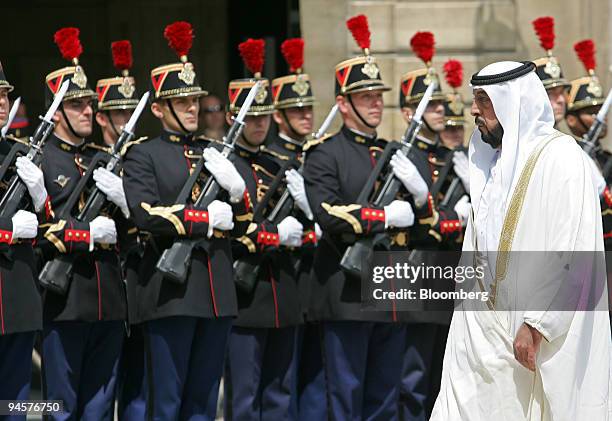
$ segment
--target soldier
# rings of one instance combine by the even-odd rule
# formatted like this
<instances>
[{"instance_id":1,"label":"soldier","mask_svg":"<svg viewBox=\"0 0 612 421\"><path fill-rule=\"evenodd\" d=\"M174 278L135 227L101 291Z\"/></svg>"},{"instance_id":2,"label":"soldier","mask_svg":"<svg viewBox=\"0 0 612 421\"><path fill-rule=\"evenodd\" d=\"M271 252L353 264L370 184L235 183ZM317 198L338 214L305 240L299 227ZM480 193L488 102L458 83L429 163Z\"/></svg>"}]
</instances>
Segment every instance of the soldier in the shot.
<instances>
[{"instance_id":1,"label":"soldier","mask_svg":"<svg viewBox=\"0 0 612 421\"><path fill-rule=\"evenodd\" d=\"M410 263L414 265L444 266L448 263L457 264L451 257L435 252L445 250L460 250L462 239L462 228L467 221L470 204L463 183L459 183L453 192L449 190L453 180L461 173L467 183L467 158L463 152L461 142L441 141L441 135L450 119L445 116L445 107L452 111L453 124L460 123L463 118L463 104L457 92L445 95L440 89L439 77L431 63L434 52L434 35L429 32L417 32L410 41L415 54L425 62L426 67L403 74L400 83L400 108L405 121L410 121L429 84L435 81L437 85L422 117L423 124L417 136L414 150L410 160L403 155L395 155L396 164L404 163L406 170L398 173L398 177L415 199L430 203L429 212L420 216L407 233L398 233L392 240L392 250L413 250ZM406 347L399 401L400 420L426 420L431 412L439 389L444 349L452 312L452 303L438 303L422 301L419 308L412 307L400 313L400 320L406 323ZM447 80L454 89L461 85L462 67L456 60L445 65ZM454 290L454 284L448 283L439 287L448 290ZM416 283L411 288L422 286ZM452 102L447 106L450 96Z\"/></svg>"},{"instance_id":2,"label":"soldier","mask_svg":"<svg viewBox=\"0 0 612 421\"><path fill-rule=\"evenodd\" d=\"M569 89L566 122L572 134L584 149L586 145L583 138L588 132L591 126L595 121L595 117L605 100L605 94L598 78L595 73L595 46L593 40L584 40L573 45L577 54L587 71L588 75L571 80ZM592 139L596 146L591 153L592 173L594 182L598 191L600 198L603 221L604 242L606 250L612 250L612 194L608 187L611 175L610 168L612 161L610 152L603 147L601 140L607 135L607 129L605 125L598 139Z\"/></svg>"},{"instance_id":3,"label":"soldier","mask_svg":"<svg viewBox=\"0 0 612 421\"><path fill-rule=\"evenodd\" d=\"M193 33L190 23L176 22L165 28L164 34L181 61L154 68L151 72L151 110L163 127L160 136L132 146L125 155L124 180L129 206L145 245L138 271L138 282L128 282L128 297L133 308L130 312L133 324L142 324L145 346L145 386L137 404L146 409L146 417L167 420L198 418L211 420L215 418L218 392L231 318L237 314L237 303L232 277L230 231L233 227L237 236L245 232L250 218L250 200L244 182L228 159L219 154L206 160L206 168L222 189L221 198L231 203L214 199L206 209L193 205L208 177L202 170L187 203L177 203L177 197L210 141L195 139L200 96L207 94L198 84L194 67L188 60L187 55L192 45ZM198 239L190 259L188 276L183 284L167 277L155 269L161 253L179 239Z\"/></svg>"},{"instance_id":4,"label":"soldier","mask_svg":"<svg viewBox=\"0 0 612 421\"><path fill-rule=\"evenodd\" d=\"M532 61L536 64L536 73L544 85L554 112L555 126L556 128L564 118L567 110L567 91L570 85L564 77L561 67L557 59L552 52L554 45L555 36L554 29L554 19L551 17L541 17L534 20L532 24L539 39L541 47L546 51L546 56Z\"/></svg>"},{"instance_id":5,"label":"soldier","mask_svg":"<svg viewBox=\"0 0 612 421\"><path fill-rule=\"evenodd\" d=\"M64 206L87 168L89 160L83 148L92 132L95 92L89 87L84 69L78 60L82 50L78 28L63 28L55 33L54 39L64 58L71 61L72 65L52 72L46 76L46 100L49 105L64 80L69 80L70 84L62 103L54 116L55 128L43 148L42 169L51 207L46 214L49 223L44 224L38 244L44 262L66 254L73 256L71 282L65 294L47 290L44 297L43 363L44 399L64 401L64 413L52 415L54 419L86 418L101 419L112 415L116 372L123 339L126 314L126 300L116 246L117 233L114 220L106 216L99 216L91 221L80 221L70 217L62 220L54 214ZM120 211L114 212L114 218L124 218L129 215L120 178L103 169L95 184Z\"/></svg>"},{"instance_id":6,"label":"soldier","mask_svg":"<svg viewBox=\"0 0 612 421\"><path fill-rule=\"evenodd\" d=\"M439 133L440 139L440 145L452 150L455 149L464 149L465 133L465 128L464 105L461 95L457 90L462 85L463 67L460 61L450 59L444 65L445 78L448 85L454 90L450 93L447 93L444 103L444 120L445 128Z\"/></svg>"},{"instance_id":7,"label":"soldier","mask_svg":"<svg viewBox=\"0 0 612 421\"><path fill-rule=\"evenodd\" d=\"M239 314L233 325L229 341L226 378L226 418L235 420L252 419L288 419L294 372L294 354L296 326L302 322L302 317L293 262L290 248L302 246L303 226L292 216L287 216L282 221L254 220L246 234L233 242L234 258L255 267L256 275L253 286L237 282ZM255 101L248 110L245 128L236 145L237 156L234 162L245 183L256 208L276 176L290 160L280 159L280 154L271 151L261 152L261 146L266 138L274 109L269 81L261 76L264 59L264 40L249 39L239 45L239 50L247 68L253 74L253 78L233 80L229 85L229 111L226 118L229 124L232 116L238 112L252 86L259 80L262 84L255 97ZM236 276L238 282L241 274L238 268Z\"/></svg>"},{"instance_id":8,"label":"soldier","mask_svg":"<svg viewBox=\"0 0 612 421\"><path fill-rule=\"evenodd\" d=\"M314 254L312 286L308 314L309 320L321 321L324 367L326 372L329 419L391 419L396 416L400 370L405 338L403 326L397 322L397 312L366 311L362 308L360 279L344 273L340 267L340 260L346 248L358 239L384 232L395 227L405 227L414 224L414 214L410 202L396 200L384 207L357 204L356 201L373 168L386 142L377 138L376 129L381 122L383 107L382 93L391 89L382 82L376 59L369 53L370 37L366 16L360 15L347 20L347 25L363 52L360 56L339 63L335 70L336 80L335 87L336 99L344 124L339 133L309 142L304 148L307 152L304 174L307 196L316 221L320 224L323 234Z\"/></svg>"},{"instance_id":9,"label":"soldier","mask_svg":"<svg viewBox=\"0 0 612 421\"><path fill-rule=\"evenodd\" d=\"M18 210L14 215L0 217L0 354L3 358L0 362L0 376L3 380L0 390L0 400L22 400L29 399L30 385L32 374L32 353L36 332L42 329L42 306L40 296L37 288L36 273L32 241L36 237L38 222L35 214L25 210ZM16 162L18 175L28 188L29 194L27 201L34 212L43 211L47 195L40 170L25 157L19 157ZM9 114L9 106L8 93L15 88L8 82L0 63L0 126L6 126ZM25 414L21 419L25 420Z\"/></svg>"},{"instance_id":10,"label":"soldier","mask_svg":"<svg viewBox=\"0 0 612 421\"><path fill-rule=\"evenodd\" d=\"M289 161L294 161L297 167L303 160L302 149L307 138L313 133L313 106L316 102L308 75L302 72L304 43L300 37L283 41L281 51L289 66L290 74L272 80L272 95L275 108L273 118L278 126L278 133L268 145L262 147L263 153L271 155L279 165L284 165ZM292 396L293 416L297 415L295 411L299 410L299 419L323 419L326 415L324 411L316 412L326 407L320 403L326 400L324 377L321 357L319 329L315 323L308 323L298 327L296 350L294 354L296 375L294 377L296 387ZM313 221L313 215L306 197L303 176L294 168L286 172L288 187L297 206L296 218L304 226L304 241L300 250L292 254L296 268L300 302L305 320L309 297L310 277L313 255L320 229Z\"/></svg>"},{"instance_id":11,"label":"soldier","mask_svg":"<svg viewBox=\"0 0 612 421\"><path fill-rule=\"evenodd\" d=\"M112 42L111 47L114 66L121 74L117 76L98 80L96 86L98 101L96 120L102 132L102 144L88 144L94 150L107 150L116 143L139 101L134 78L128 74L133 62L131 41L127 40ZM124 341L117 383L118 397L118 414L121 419L144 419L144 407L138 405L138 397L143 387L144 375L144 362L143 358L144 346L141 330L139 325L128 328L128 334ZM130 218L123 227L118 227L118 241L123 271L126 282L138 282L138 268L140 261L140 250L138 242L137 229ZM141 138L131 142L139 143L145 140ZM134 318L128 316L128 324ZM128 150L130 145L125 145L123 149ZM128 306L128 312L133 306Z\"/></svg>"},{"instance_id":12,"label":"soldier","mask_svg":"<svg viewBox=\"0 0 612 421\"><path fill-rule=\"evenodd\" d=\"M220 98L213 94L209 94L201 98L200 105L199 126L203 136L220 141L225 134L226 127L225 114L225 108L220 99Z\"/></svg>"}]
</instances>

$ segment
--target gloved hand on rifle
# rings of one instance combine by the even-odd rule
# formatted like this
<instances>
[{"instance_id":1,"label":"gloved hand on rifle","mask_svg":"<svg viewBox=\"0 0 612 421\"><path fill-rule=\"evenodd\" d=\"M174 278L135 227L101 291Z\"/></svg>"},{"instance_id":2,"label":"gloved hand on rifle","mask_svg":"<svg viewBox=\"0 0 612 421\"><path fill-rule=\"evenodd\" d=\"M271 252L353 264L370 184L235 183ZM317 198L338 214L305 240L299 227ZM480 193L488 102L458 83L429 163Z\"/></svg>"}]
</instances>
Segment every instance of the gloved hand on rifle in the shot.
<instances>
[{"instance_id":1,"label":"gloved hand on rifle","mask_svg":"<svg viewBox=\"0 0 612 421\"><path fill-rule=\"evenodd\" d=\"M419 208L425 204L427 200L429 192L427 185L419 173L415 165L409 160L407 156L400 151L397 151L391 159L390 163L395 176L399 179L408 191L413 196L416 207Z\"/></svg>"},{"instance_id":2,"label":"gloved hand on rifle","mask_svg":"<svg viewBox=\"0 0 612 421\"><path fill-rule=\"evenodd\" d=\"M302 245L303 226L297 219L292 216L287 216L277 225L277 229L279 237L280 244L290 247L298 247Z\"/></svg>"},{"instance_id":3,"label":"gloved hand on rifle","mask_svg":"<svg viewBox=\"0 0 612 421\"><path fill-rule=\"evenodd\" d=\"M209 147L204 150L203 156L206 161L205 166L215 179L220 186L229 193L231 203L238 203L242 199L246 186L244 181L232 163L215 148Z\"/></svg>"},{"instance_id":4,"label":"gloved hand on rifle","mask_svg":"<svg viewBox=\"0 0 612 421\"><path fill-rule=\"evenodd\" d=\"M12 216L12 240L21 239L30 239L35 238L37 234L38 222L37 218L35 214L24 210L19 210Z\"/></svg>"},{"instance_id":5,"label":"gloved hand on rifle","mask_svg":"<svg viewBox=\"0 0 612 421\"><path fill-rule=\"evenodd\" d=\"M118 176L109 171L104 168L97 168L93 173L93 177L99 190L107 196L108 200L118 206L126 218L129 218L130 214L126 199L126 198L121 177Z\"/></svg>"},{"instance_id":6,"label":"gloved hand on rifle","mask_svg":"<svg viewBox=\"0 0 612 421\"><path fill-rule=\"evenodd\" d=\"M90 222L90 245L89 250L93 252L94 243L105 244L115 244L117 241L117 235L115 223L112 219L104 216L98 216Z\"/></svg>"},{"instance_id":7,"label":"gloved hand on rifle","mask_svg":"<svg viewBox=\"0 0 612 421\"><path fill-rule=\"evenodd\" d=\"M28 159L27 157L21 156L16 159L16 163L17 173L26 186L29 193L32 199L35 211L38 212L43 208L47 197L47 191L44 184L44 176L42 170Z\"/></svg>"},{"instance_id":8,"label":"gloved hand on rifle","mask_svg":"<svg viewBox=\"0 0 612 421\"><path fill-rule=\"evenodd\" d=\"M467 195L463 195L460 199L454 206L454 210L457 214L460 221L462 227L465 227L469 218L471 208L471 204Z\"/></svg>"},{"instance_id":9,"label":"gloved hand on rifle","mask_svg":"<svg viewBox=\"0 0 612 421\"><path fill-rule=\"evenodd\" d=\"M233 214L231 206L223 201L215 200L207 207L208 217L208 226L207 237L210 238L213 233L213 229L217 229L223 231L227 231L233 229L234 224L233 221Z\"/></svg>"},{"instance_id":10,"label":"gloved hand on rifle","mask_svg":"<svg viewBox=\"0 0 612 421\"><path fill-rule=\"evenodd\" d=\"M303 176L295 169L292 169L285 172L287 183L287 187L296 204L304 213L308 219L313 220L313 213L309 205L308 200L306 194Z\"/></svg>"},{"instance_id":11,"label":"gloved hand on rifle","mask_svg":"<svg viewBox=\"0 0 612 421\"><path fill-rule=\"evenodd\" d=\"M384 207L385 215L385 229L390 228L401 228L411 226L414 224L415 216L412 207L409 202L399 200L395 200L388 205Z\"/></svg>"},{"instance_id":12,"label":"gloved hand on rifle","mask_svg":"<svg viewBox=\"0 0 612 421\"><path fill-rule=\"evenodd\" d=\"M460 179L466 191L469 192L470 185L469 182L469 164L467 155L463 152L455 152L452 157L455 172Z\"/></svg>"}]
</instances>

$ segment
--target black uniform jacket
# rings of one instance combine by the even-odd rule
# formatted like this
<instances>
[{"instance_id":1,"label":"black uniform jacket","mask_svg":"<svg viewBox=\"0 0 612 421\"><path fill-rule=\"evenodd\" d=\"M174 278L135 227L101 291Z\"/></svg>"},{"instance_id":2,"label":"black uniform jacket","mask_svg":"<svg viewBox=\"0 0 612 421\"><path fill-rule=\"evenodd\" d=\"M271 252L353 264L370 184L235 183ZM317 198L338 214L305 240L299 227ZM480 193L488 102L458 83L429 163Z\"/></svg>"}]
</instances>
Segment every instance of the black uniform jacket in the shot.
<instances>
[{"instance_id":1,"label":"black uniform jacket","mask_svg":"<svg viewBox=\"0 0 612 421\"><path fill-rule=\"evenodd\" d=\"M257 282L252 292L237 289L239 306L239 316L234 323L236 326L268 328L292 326L302 323L302 317L293 260L291 254L295 252L280 244L277 226L278 221L271 222L266 219L252 222L245 235L233 241L234 259L245 259L258 267ZM283 160L271 153L261 151L253 152L237 145L236 167L243 178L255 206L263 198L276 175L287 168L290 160ZM273 207L275 202L271 200L269 208Z\"/></svg>"},{"instance_id":2,"label":"black uniform jacket","mask_svg":"<svg viewBox=\"0 0 612 421\"><path fill-rule=\"evenodd\" d=\"M72 279L67 293L62 295L49 291L44 291L44 322L72 320L92 322L106 320L125 320L127 312L127 305L117 245L95 244L90 252L90 234L89 221L80 222L74 218L84 203L85 196L67 217L62 217L61 210L82 176L87 170L88 163L99 149L86 144L75 146L67 143L52 134L43 147L43 158L41 167L44 173L45 185L50 199L45 214L46 220L39 228L39 240L38 245L41 256L41 265L61 254L70 254L74 256ZM125 217L114 205L110 205L101 213L114 219L118 229Z\"/></svg>"},{"instance_id":3,"label":"black uniform jacket","mask_svg":"<svg viewBox=\"0 0 612 421\"><path fill-rule=\"evenodd\" d=\"M131 307L130 313L132 324L170 316L188 316L210 318L237 315L237 303L233 279L230 235L240 236L245 233L252 216L250 197L246 190L242 201L232 205L234 217L234 228L231 233L215 230L211 239L207 238L208 224L208 214L205 209L196 208L191 204L199 194L208 174L205 170L192 190L192 196L188 203L176 203L179 193L202 154L203 149L209 145L210 141L164 131L159 137L131 146L124 158L124 186L131 213L144 243L144 251L139 263L138 278L136 282L128 281L128 300ZM192 255L189 274L185 283L181 285L164 278L155 268L161 253L179 239L200 239ZM226 200L226 193L222 191L219 200Z\"/></svg>"}]
</instances>

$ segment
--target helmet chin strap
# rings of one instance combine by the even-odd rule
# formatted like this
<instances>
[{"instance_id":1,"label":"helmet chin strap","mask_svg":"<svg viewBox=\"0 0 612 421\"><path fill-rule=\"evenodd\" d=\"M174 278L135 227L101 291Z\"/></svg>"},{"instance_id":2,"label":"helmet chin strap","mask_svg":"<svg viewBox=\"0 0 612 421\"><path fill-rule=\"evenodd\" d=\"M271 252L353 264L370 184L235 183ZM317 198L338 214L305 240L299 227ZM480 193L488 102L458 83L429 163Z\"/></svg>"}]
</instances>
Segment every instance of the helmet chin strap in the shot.
<instances>
[{"instance_id":1,"label":"helmet chin strap","mask_svg":"<svg viewBox=\"0 0 612 421\"><path fill-rule=\"evenodd\" d=\"M112 119L110 112L110 110L106 110L108 111L104 111L104 112L107 116L110 123L110 125L113 131L117 137L118 139L120 136L120 134L115 125Z\"/></svg>"},{"instance_id":2,"label":"helmet chin strap","mask_svg":"<svg viewBox=\"0 0 612 421\"><path fill-rule=\"evenodd\" d=\"M174 118L183 132L183 134L187 135L191 134L191 132L185 128L181 121L180 120L174 109L170 99L166 99L166 102L171 113Z\"/></svg>"},{"instance_id":3,"label":"helmet chin strap","mask_svg":"<svg viewBox=\"0 0 612 421\"><path fill-rule=\"evenodd\" d=\"M280 113L282 117L289 129L292 133L292 137L296 139L296 140L300 140L304 138L304 136L301 136L294 128L289 121L289 120L284 109L280 109Z\"/></svg>"},{"instance_id":4,"label":"helmet chin strap","mask_svg":"<svg viewBox=\"0 0 612 421\"><path fill-rule=\"evenodd\" d=\"M369 128L374 129L377 127L370 124L363 118L354 105L351 94L347 94L348 101L350 104L354 112L363 124Z\"/></svg>"},{"instance_id":5,"label":"helmet chin strap","mask_svg":"<svg viewBox=\"0 0 612 421\"><path fill-rule=\"evenodd\" d=\"M579 123L585 132L585 134L588 133L588 132L590 128L588 127L587 126L582 119L581 115L578 113L576 114L575 114ZM599 139L594 139L597 140Z\"/></svg>"},{"instance_id":6,"label":"helmet chin strap","mask_svg":"<svg viewBox=\"0 0 612 421\"><path fill-rule=\"evenodd\" d=\"M62 103L60 107L59 108L70 131L75 137L82 139L84 139L86 136L79 134L73 127L67 115L66 114Z\"/></svg>"}]
</instances>

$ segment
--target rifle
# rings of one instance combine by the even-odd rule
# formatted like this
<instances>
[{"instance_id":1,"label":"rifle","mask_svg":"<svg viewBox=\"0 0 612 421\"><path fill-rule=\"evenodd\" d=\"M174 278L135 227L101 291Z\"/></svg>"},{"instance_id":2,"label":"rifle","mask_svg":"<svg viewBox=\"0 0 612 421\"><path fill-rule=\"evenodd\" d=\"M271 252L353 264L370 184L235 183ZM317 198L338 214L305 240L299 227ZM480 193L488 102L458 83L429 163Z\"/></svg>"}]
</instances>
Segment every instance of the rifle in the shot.
<instances>
[{"instance_id":1,"label":"rifle","mask_svg":"<svg viewBox=\"0 0 612 421\"><path fill-rule=\"evenodd\" d=\"M40 117L41 121L38 126L28 145L20 143L15 143L0 165L0 181L5 182L8 187L0 200L0 216L5 217L12 217L18 209L23 209L22 202L27 190L26 186L16 173L11 172L16 160L19 156L25 156L38 166L42 159L42 147L55 126L52 119L69 87L69 81L65 81L61 86L50 107L47 111L44 117Z\"/></svg>"},{"instance_id":2,"label":"rifle","mask_svg":"<svg viewBox=\"0 0 612 421\"><path fill-rule=\"evenodd\" d=\"M597 149L597 142L605 125L605 119L610 107L612 100L612 89L610 89L604 103L597 114L595 119L588 131L583 137L582 142L583 149L589 156L593 156Z\"/></svg>"},{"instance_id":3,"label":"rifle","mask_svg":"<svg viewBox=\"0 0 612 421\"><path fill-rule=\"evenodd\" d=\"M62 219L70 218L73 210L78 203L82 195L91 183L94 171L98 168L103 167L114 174L118 174L121 168L121 151L124 145L134 138L134 128L148 100L149 92L146 92L141 98L134 112L123 129L118 139L110 152L101 151L96 154L90 163L86 172L81 178L59 212L58 217ZM39 281L42 287L64 296L71 282L74 260L74 256L69 254L62 254L45 264L39 276ZM94 185L89 194L87 200L75 219L79 221L91 221L98 216L107 202L106 196Z\"/></svg>"},{"instance_id":4,"label":"rifle","mask_svg":"<svg viewBox=\"0 0 612 421\"><path fill-rule=\"evenodd\" d=\"M179 239L171 247L164 250L156 265L156 269L168 279L178 284L184 284L187 278L193 249L200 239ZM244 119L253 101L261 83L257 82L250 90L237 116L233 119L233 123L223 141L223 149L221 153L229 159L233 159L234 146L242 132L245 125ZM199 208L207 208L218 196L220 192L220 186L211 174L193 205ZM175 203L187 203L200 174L204 169L205 160L203 155L198 161L191 175L187 180L181 190Z\"/></svg>"},{"instance_id":5,"label":"rifle","mask_svg":"<svg viewBox=\"0 0 612 421\"><path fill-rule=\"evenodd\" d=\"M381 156L357 199L357 203L366 206L370 203L370 198L375 189L379 177L388 166L390 160L397 150L409 157L418 133L422 124L422 116L436 86L436 82L432 82L426 90L404 135L398 145L390 143ZM361 276L364 261L369 260L375 244L381 239L386 237L385 233L376 236L360 238L346 249L340 263L342 270L349 274L356 276ZM387 171L380 188L371 204L376 207L386 206L394 200L402 185L401 181L397 179L392 171Z\"/></svg>"},{"instance_id":6,"label":"rifle","mask_svg":"<svg viewBox=\"0 0 612 421\"><path fill-rule=\"evenodd\" d=\"M235 284L246 293L250 293L255 286L260 267L260 262L255 262L250 259L245 258L234 261ZM294 200L287 188L286 188L277 202L265 219L272 224L277 224L292 213L294 205ZM285 170L292 165L290 163L280 170L271 184L266 194L255 208L254 213L253 222L258 224L263 219L263 215L276 191L285 178ZM334 105L328 114L318 131L312 138L317 140L323 136L337 114L338 106ZM294 263L296 271L300 265L300 258ZM303 171L303 162L298 169L300 175Z\"/></svg>"},{"instance_id":7,"label":"rifle","mask_svg":"<svg viewBox=\"0 0 612 421\"><path fill-rule=\"evenodd\" d=\"M13 121L19 107L21 99L21 97L18 97L14 102L9 113L8 119L5 125L0 131L0 136L3 140L5 138L8 131Z\"/></svg>"}]
</instances>

